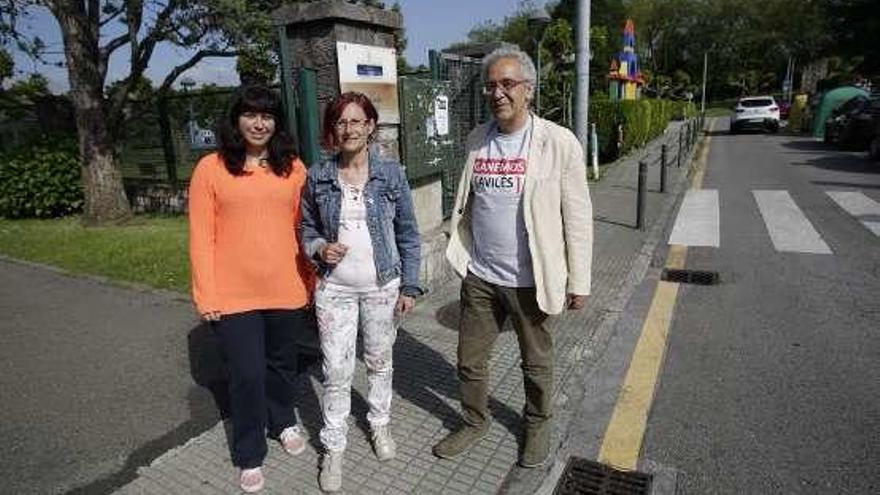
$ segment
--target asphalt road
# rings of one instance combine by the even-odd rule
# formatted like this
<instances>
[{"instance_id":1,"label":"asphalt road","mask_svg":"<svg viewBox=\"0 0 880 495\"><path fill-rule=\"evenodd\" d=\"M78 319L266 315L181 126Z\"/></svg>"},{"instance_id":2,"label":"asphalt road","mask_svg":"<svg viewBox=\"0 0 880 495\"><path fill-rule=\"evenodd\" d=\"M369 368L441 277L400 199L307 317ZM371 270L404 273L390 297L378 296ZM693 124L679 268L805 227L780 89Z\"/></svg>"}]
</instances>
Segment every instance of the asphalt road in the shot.
<instances>
[{"instance_id":1,"label":"asphalt road","mask_svg":"<svg viewBox=\"0 0 880 495\"><path fill-rule=\"evenodd\" d=\"M219 381L217 346L209 330L199 325L190 304L168 294L127 289L0 259L0 396L1 406L0 493L105 493L133 478L138 467L214 425L219 418L218 406L209 388Z\"/></svg>"},{"instance_id":2,"label":"asphalt road","mask_svg":"<svg viewBox=\"0 0 880 495\"><path fill-rule=\"evenodd\" d=\"M880 494L880 272L880 233L870 230L880 215L871 205L880 203L880 163L869 163L863 153L838 152L808 138L761 134L727 135L725 122L718 120L713 137L703 189L717 191L719 245L687 248L687 268L719 271L721 284L713 286L681 285L665 358L643 445L643 458L676 472L677 494ZM843 197L858 204L847 212L828 192Z\"/></svg>"}]
</instances>

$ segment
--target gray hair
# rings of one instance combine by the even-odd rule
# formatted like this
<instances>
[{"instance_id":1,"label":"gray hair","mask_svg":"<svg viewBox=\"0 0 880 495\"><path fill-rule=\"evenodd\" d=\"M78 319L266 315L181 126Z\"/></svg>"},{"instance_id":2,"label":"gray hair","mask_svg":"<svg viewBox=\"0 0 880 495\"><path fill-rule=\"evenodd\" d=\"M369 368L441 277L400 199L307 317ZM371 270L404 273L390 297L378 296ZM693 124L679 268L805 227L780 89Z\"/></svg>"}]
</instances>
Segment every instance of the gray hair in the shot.
<instances>
[{"instance_id":1,"label":"gray hair","mask_svg":"<svg viewBox=\"0 0 880 495\"><path fill-rule=\"evenodd\" d=\"M489 68L494 64L501 59L514 59L518 61L522 69L524 79L534 85L537 79L535 66L531 58L523 51L518 47L514 45L507 45L496 49L484 57L482 61L482 77L483 81L487 80Z\"/></svg>"}]
</instances>

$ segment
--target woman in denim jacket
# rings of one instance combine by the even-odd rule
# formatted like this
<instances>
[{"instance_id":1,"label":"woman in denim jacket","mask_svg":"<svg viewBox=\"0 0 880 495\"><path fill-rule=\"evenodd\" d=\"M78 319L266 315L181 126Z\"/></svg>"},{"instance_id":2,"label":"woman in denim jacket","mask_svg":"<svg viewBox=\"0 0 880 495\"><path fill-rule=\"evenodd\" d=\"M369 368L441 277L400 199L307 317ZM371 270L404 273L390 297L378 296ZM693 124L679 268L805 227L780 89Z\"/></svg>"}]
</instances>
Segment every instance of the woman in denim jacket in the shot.
<instances>
[{"instance_id":1,"label":"woman in denim jacket","mask_svg":"<svg viewBox=\"0 0 880 495\"><path fill-rule=\"evenodd\" d=\"M389 432L390 409L392 394L392 349L396 336L395 320L411 310L419 293L420 239L409 187L401 165L394 161L384 160L369 149L377 127L378 111L364 94L349 92L339 96L328 106L324 116L322 139L326 148L334 152L334 157L310 169L302 206L302 237L306 253L317 265L320 277L315 299L323 361L324 386L322 408L324 424L320 436L325 451L319 481L324 492L341 489L343 452L346 446L347 420L350 410L350 391L354 370L356 341L359 322L363 333L364 357L370 388L368 397L372 444L376 455L381 461L395 457L395 444Z\"/></svg>"}]
</instances>

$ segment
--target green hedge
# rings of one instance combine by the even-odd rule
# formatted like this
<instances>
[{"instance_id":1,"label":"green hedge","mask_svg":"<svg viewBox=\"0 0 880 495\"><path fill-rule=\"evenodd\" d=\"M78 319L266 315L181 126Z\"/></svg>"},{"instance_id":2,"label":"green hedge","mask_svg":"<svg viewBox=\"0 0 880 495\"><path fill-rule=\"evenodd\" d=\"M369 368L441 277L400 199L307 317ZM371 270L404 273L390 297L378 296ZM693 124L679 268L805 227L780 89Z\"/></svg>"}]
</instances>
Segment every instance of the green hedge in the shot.
<instances>
[{"instance_id":1,"label":"green hedge","mask_svg":"<svg viewBox=\"0 0 880 495\"><path fill-rule=\"evenodd\" d=\"M592 121L597 123L597 129L600 160L604 162L612 161L636 148L645 144L663 132L671 120L678 120L696 116L696 106L690 102L655 99L648 99L621 101L613 101L606 99L592 99L590 103L590 116Z\"/></svg>"},{"instance_id":2,"label":"green hedge","mask_svg":"<svg viewBox=\"0 0 880 495\"><path fill-rule=\"evenodd\" d=\"M620 153L617 147L617 126L623 119L621 111L621 107L617 101L613 101L606 99L591 99L590 104L589 113L591 121L596 123L597 135L600 161L605 162L612 161L618 157Z\"/></svg>"},{"instance_id":3,"label":"green hedge","mask_svg":"<svg viewBox=\"0 0 880 495\"><path fill-rule=\"evenodd\" d=\"M41 143L0 154L0 216L8 218L43 218L58 217L76 213L82 209L83 199L80 164L74 140L58 140L52 141L47 138Z\"/></svg>"}]
</instances>

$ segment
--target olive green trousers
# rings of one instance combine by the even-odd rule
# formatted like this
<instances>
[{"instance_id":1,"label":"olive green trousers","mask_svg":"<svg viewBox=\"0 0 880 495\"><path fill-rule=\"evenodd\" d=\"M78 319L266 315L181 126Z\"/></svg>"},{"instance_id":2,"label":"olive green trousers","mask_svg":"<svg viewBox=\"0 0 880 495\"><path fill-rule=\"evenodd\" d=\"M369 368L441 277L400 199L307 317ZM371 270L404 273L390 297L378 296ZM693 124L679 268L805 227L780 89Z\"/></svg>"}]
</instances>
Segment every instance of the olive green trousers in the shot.
<instances>
[{"instance_id":1,"label":"olive green trousers","mask_svg":"<svg viewBox=\"0 0 880 495\"><path fill-rule=\"evenodd\" d=\"M501 286L487 282L469 272L462 283L460 299L461 309L458 350L458 377L460 381L462 411L464 422L478 427L489 420L488 401L489 375L489 362L493 345L505 321L509 318L516 333L521 355L525 397L524 418L528 426L536 426L550 419L553 381L553 343L548 327L550 317L538 308L535 288L514 288Z\"/></svg>"}]
</instances>

